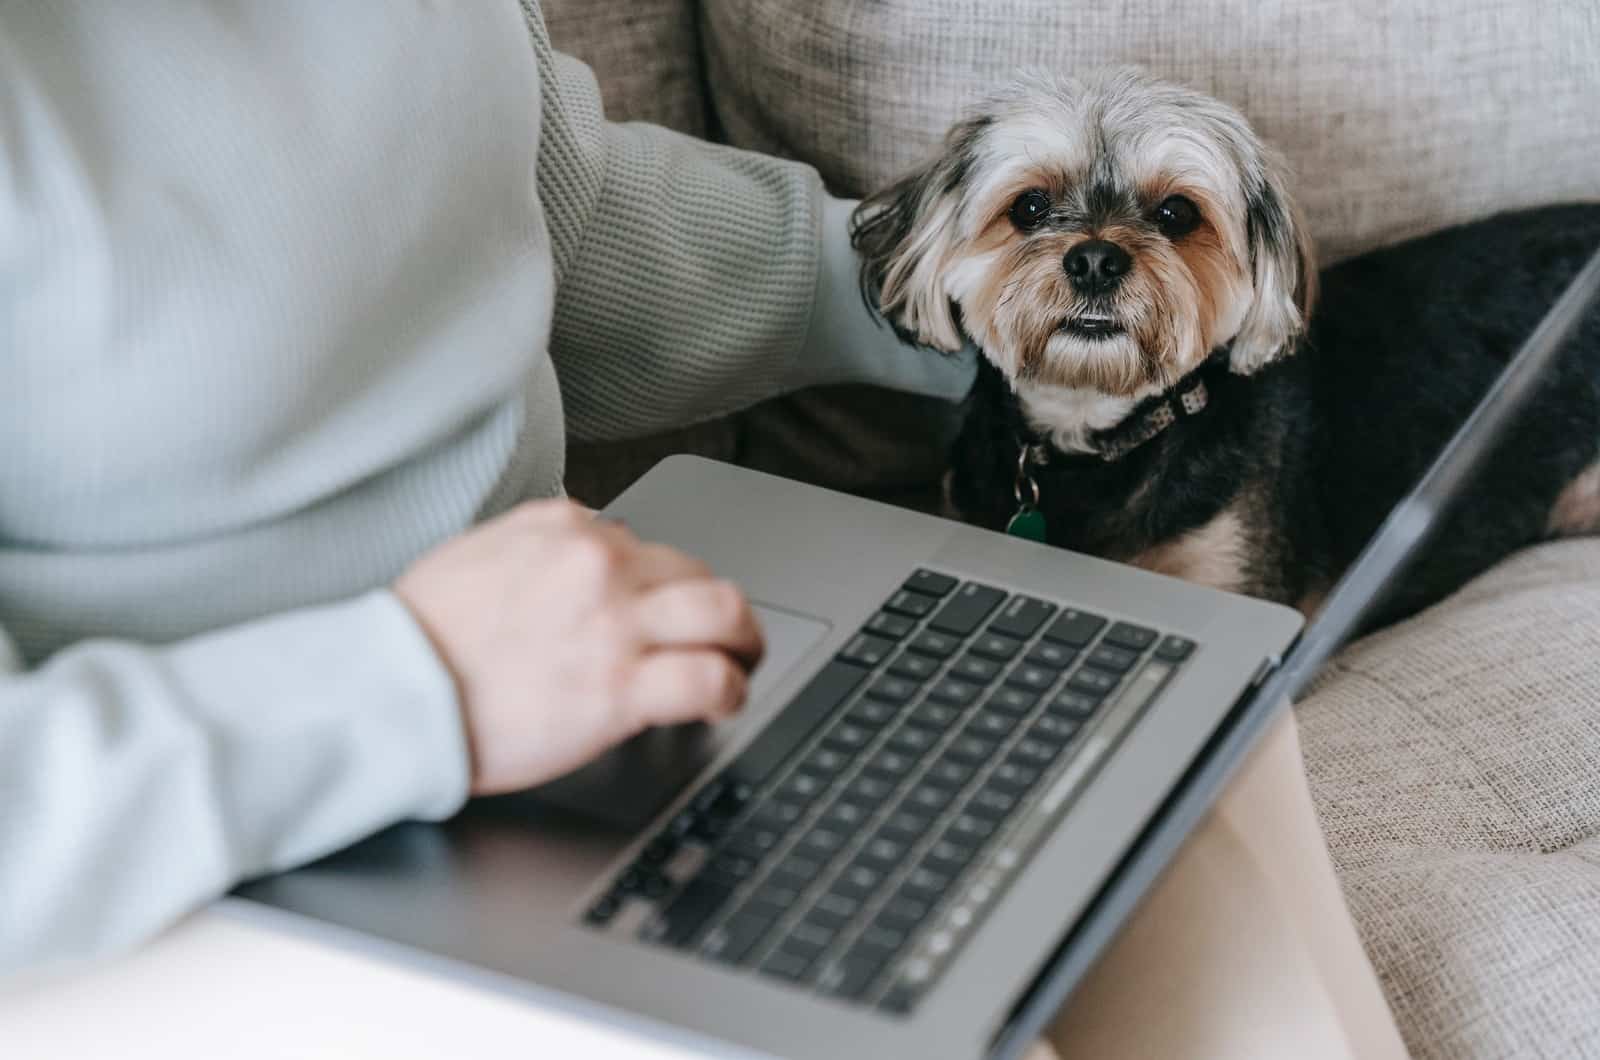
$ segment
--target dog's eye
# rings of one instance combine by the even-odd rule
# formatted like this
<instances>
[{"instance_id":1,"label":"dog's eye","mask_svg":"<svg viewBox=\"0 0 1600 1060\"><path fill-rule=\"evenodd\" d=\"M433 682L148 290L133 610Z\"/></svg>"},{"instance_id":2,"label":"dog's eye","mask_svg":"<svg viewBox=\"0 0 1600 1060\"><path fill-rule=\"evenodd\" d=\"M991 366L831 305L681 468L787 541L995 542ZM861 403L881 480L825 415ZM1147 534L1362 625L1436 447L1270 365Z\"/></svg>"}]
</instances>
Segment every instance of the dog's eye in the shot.
<instances>
[{"instance_id":1,"label":"dog's eye","mask_svg":"<svg viewBox=\"0 0 1600 1060\"><path fill-rule=\"evenodd\" d=\"M1048 215L1051 205L1050 199L1042 190L1031 189L1020 194L1012 204L1009 214L1011 221L1019 230L1030 231L1038 227Z\"/></svg>"},{"instance_id":2,"label":"dog's eye","mask_svg":"<svg viewBox=\"0 0 1600 1060\"><path fill-rule=\"evenodd\" d=\"M1181 195L1173 195L1162 201L1156 209L1154 215L1154 222L1168 238L1178 238L1192 232L1200 223L1200 213L1198 207L1189 199Z\"/></svg>"}]
</instances>

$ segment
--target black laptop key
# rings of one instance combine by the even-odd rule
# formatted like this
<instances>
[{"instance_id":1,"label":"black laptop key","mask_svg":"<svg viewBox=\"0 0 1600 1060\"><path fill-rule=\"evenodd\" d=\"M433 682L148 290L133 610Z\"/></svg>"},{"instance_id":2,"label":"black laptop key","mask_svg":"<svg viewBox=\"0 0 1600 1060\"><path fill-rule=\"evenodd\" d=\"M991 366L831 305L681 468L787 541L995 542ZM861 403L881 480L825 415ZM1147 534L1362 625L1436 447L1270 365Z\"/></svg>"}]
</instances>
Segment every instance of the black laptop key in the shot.
<instances>
[{"instance_id":1,"label":"black laptop key","mask_svg":"<svg viewBox=\"0 0 1600 1060\"><path fill-rule=\"evenodd\" d=\"M817 898L815 905L807 914L807 918L817 923L834 923L842 925L854 917L861 907L860 900L852 896L830 891Z\"/></svg>"},{"instance_id":2,"label":"black laptop key","mask_svg":"<svg viewBox=\"0 0 1600 1060\"><path fill-rule=\"evenodd\" d=\"M831 963L818 977L818 987L822 992L847 1000L856 1000L863 996L882 971L888 958L852 952Z\"/></svg>"},{"instance_id":3,"label":"black laptop key","mask_svg":"<svg viewBox=\"0 0 1600 1060\"><path fill-rule=\"evenodd\" d=\"M868 699L860 700L845 716L845 722L867 729L879 729L895 718L899 712L896 704L883 700Z\"/></svg>"},{"instance_id":4,"label":"black laptop key","mask_svg":"<svg viewBox=\"0 0 1600 1060\"><path fill-rule=\"evenodd\" d=\"M982 684L989 684L1001 672L1001 663L975 654L967 654L958 659L952 666L950 672L952 676Z\"/></svg>"},{"instance_id":5,"label":"black laptop key","mask_svg":"<svg viewBox=\"0 0 1600 1060\"><path fill-rule=\"evenodd\" d=\"M1023 663L1012 670L1006 677L1007 684L1036 692L1041 692L1049 688L1058 679L1059 673L1054 670Z\"/></svg>"},{"instance_id":6,"label":"black laptop key","mask_svg":"<svg viewBox=\"0 0 1600 1060\"><path fill-rule=\"evenodd\" d=\"M967 842L973 845L979 845L994 833L996 826L994 821L987 818L964 813L956 816L948 827L945 836L946 840Z\"/></svg>"},{"instance_id":7,"label":"black laptop key","mask_svg":"<svg viewBox=\"0 0 1600 1060\"><path fill-rule=\"evenodd\" d=\"M827 779L807 773L799 772L790 777L781 790L781 794L785 799L800 803L810 803L820 796L827 787Z\"/></svg>"},{"instance_id":8,"label":"black laptop key","mask_svg":"<svg viewBox=\"0 0 1600 1060\"><path fill-rule=\"evenodd\" d=\"M648 922L643 929L646 936L669 946L681 948L691 944L732 893L734 888L728 883L702 873L690 882L667 907Z\"/></svg>"},{"instance_id":9,"label":"black laptop key","mask_svg":"<svg viewBox=\"0 0 1600 1060\"><path fill-rule=\"evenodd\" d=\"M1019 762L1029 766L1044 768L1051 764L1060 752L1062 745L1036 740L1030 737L1020 740L1010 753L1009 760L1013 762Z\"/></svg>"},{"instance_id":10,"label":"black laptop key","mask_svg":"<svg viewBox=\"0 0 1600 1060\"><path fill-rule=\"evenodd\" d=\"M959 873L974 856L976 848L963 844L951 843L942 839L929 849L922 862L923 866L935 872L943 873L953 876Z\"/></svg>"},{"instance_id":11,"label":"black laptop key","mask_svg":"<svg viewBox=\"0 0 1600 1060\"><path fill-rule=\"evenodd\" d=\"M802 764L801 768L808 773L821 777L830 778L837 775L847 769L852 759L850 754L826 747L821 747L810 754Z\"/></svg>"},{"instance_id":12,"label":"black laptop key","mask_svg":"<svg viewBox=\"0 0 1600 1060\"><path fill-rule=\"evenodd\" d=\"M839 654L840 659L863 667L874 668L883 662L894 648L893 641L867 634L859 634L846 644Z\"/></svg>"},{"instance_id":13,"label":"black laptop key","mask_svg":"<svg viewBox=\"0 0 1600 1060\"><path fill-rule=\"evenodd\" d=\"M781 950L815 958L832 943L837 936L838 931L836 927L816 921L807 919L794 926L780 945Z\"/></svg>"},{"instance_id":14,"label":"black laptop key","mask_svg":"<svg viewBox=\"0 0 1600 1060\"><path fill-rule=\"evenodd\" d=\"M1089 644L1106 624L1106 620L1099 616L1073 609L1065 609L1047 629L1044 634L1045 638L1076 648L1081 648Z\"/></svg>"},{"instance_id":15,"label":"black laptop key","mask_svg":"<svg viewBox=\"0 0 1600 1060\"><path fill-rule=\"evenodd\" d=\"M799 898L800 889L769 881L760 886L749 898L745 905L744 910L752 915L774 920L788 913Z\"/></svg>"},{"instance_id":16,"label":"black laptop key","mask_svg":"<svg viewBox=\"0 0 1600 1060\"><path fill-rule=\"evenodd\" d=\"M890 675L881 678L868 688L866 693L868 697L892 704L903 704L915 695L919 687L916 683L900 677Z\"/></svg>"},{"instance_id":17,"label":"black laptop key","mask_svg":"<svg viewBox=\"0 0 1600 1060\"><path fill-rule=\"evenodd\" d=\"M1047 640L1040 640L1026 657L1026 662L1032 665L1062 671L1073 663L1077 655L1077 650L1066 645Z\"/></svg>"},{"instance_id":18,"label":"black laptop key","mask_svg":"<svg viewBox=\"0 0 1600 1060\"><path fill-rule=\"evenodd\" d=\"M872 894L883 880L885 876L884 870L865 864L852 864L844 870L830 888L830 892L863 900Z\"/></svg>"},{"instance_id":19,"label":"black laptop key","mask_svg":"<svg viewBox=\"0 0 1600 1060\"><path fill-rule=\"evenodd\" d=\"M1015 796L991 787L985 786L974 793L966 805L965 812L971 815L997 821L1011 814L1015 808L1018 800Z\"/></svg>"},{"instance_id":20,"label":"black laptop key","mask_svg":"<svg viewBox=\"0 0 1600 1060\"><path fill-rule=\"evenodd\" d=\"M802 890L814 882L822 867L819 862L809 857L792 854L775 867L768 882L787 889Z\"/></svg>"},{"instance_id":21,"label":"black laptop key","mask_svg":"<svg viewBox=\"0 0 1600 1060\"><path fill-rule=\"evenodd\" d=\"M939 663L937 658L926 654L916 654L914 650L900 654L888 668L889 674L920 683L925 681L938 671Z\"/></svg>"},{"instance_id":22,"label":"black laptop key","mask_svg":"<svg viewBox=\"0 0 1600 1060\"><path fill-rule=\"evenodd\" d=\"M756 786L766 780L859 685L866 676L866 671L855 665L834 660L827 664L740 755L724 776L732 782Z\"/></svg>"},{"instance_id":23,"label":"black laptop key","mask_svg":"<svg viewBox=\"0 0 1600 1060\"><path fill-rule=\"evenodd\" d=\"M856 863L883 871L896 867L906 852L908 841L920 837L921 829L917 829L906 841L899 841L884 834L879 835L868 841L856 857Z\"/></svg>"},{"instance_id":24,"label":"black laptop key","mask_svg":"<svg viewBox=\"0 0 1600 1060\"><path fill-rule=\"evenodd\" d=\"M840 801L833 804L821 817L818 823L822 826L830 829L849 833L864 824L870 815L870 810L850 802Z\"/></svg>"},{"instance_id":25,"label":"black laptop key","mask_svg":"<svg viewBox=\"0 0 1600 1060\"><path fill-rule=\"evenodd\" d=\"M1038 698L1036 693L1023 688L1011 687L1003 687L988 699L985 706L987 710L1019 716L1027 714L1036 705Z\"/></svg>"},{"instance_id":26,"label":"black laptop key","mask_svg":"<svg viewBox=\"0 0 1600 1060\"><path fill-rule=\"evenodd\" d=\"M1126 622L1118 622L1109 629L1104 637L1105 642L1136 651L1141 652L1154 643L1158 635L1156 631Z\"/></svg>"},{"instance_id":27,"label":"black laptop key","mask_svg":"<svg viewBox=\"0 0 1600 1060\"><path fill-rule=\"evenodd\" d=\"M875 808L892 793L896 785L893 781L864 774L852 780L840 798L868 807Z\"/></svg>"},{"instance_id":28,"label":"black laptop key","mask_svg":"<svg viewBox=\"0 0 1600 1060\"><path fill-rule=\"evenodd\" d=\"M895 731L886 742L885 746L909 755L920 756L937 743L940 738L938 733L922 728L907 726Z\"/></svg>"},{"instance_id":29,"label":"black laptop key","mask_svg":"<svg viewBox=\"0 0 1600 1060\"><path fill-rule=\"evenodd\" d=\"M950 677L946 677L935 684L929 692L929 698L950 705L961 707L968 705L974 701L981 690L981 686L972 682Z\"/></svg>"},{"instance_id":30,"label":"black laptop key","mask_svg":"<svg viewBox=\"0 0 1600 1060\"><path fill-rule=\"evenodd\" d=\"M735 853L729 852L718 855L711 860L704 871L711 877L733 885L737 885L747 879L754 873L757 866L757 860Z\"/></svg>"},{"instance_id":31,"label":"black laptop key","mask_svg":"<svg viewBox=\"0 0 1600 1060\"><path fill-rule=\"evenodd\" d=\"M751 912L742 912L732 917L708 935L702 950L708 956L723 963L736 964L744 960L772 927L775 922L773 917Z\"/></svg>"},{"instance_id":32,"label":"black laptop key","mask_svg":"<svg viewBox=\"0 0 1600 1060\"><path fill-rule=\"evenodd\" d=\"M944 757L971 764L981 763L987 760L999 746L996 739L975 732L970 724L968 730L954 740L944 752Z\"/></svg>"},{"instance_id":33,"label":"black laptop key","mask_svg":"<svg viewBox=\"0 0 1600 1060\"><path fill-rule=\"evenodd\" d=\"M942 660L952 655L961 644L958 638L942 633L930 631L924 631L912 639L908 645L910 651Z\"/></svg>"},{"instance_id":34,"label":"black laptop key","mask_svg":"<svg viewBox=\"0 0 1600 1060\"><path fill-rule=\"evenodd\" d=\"M1043 601L1024 596L1017 596L1012 598L988 626L988 631L1023 639L1030 638L1056 610L1055 606Z\"/></svg>"},{"instance_id":35,"label":"black laptop key","mask_svg":"<svg viewBox=\"0 0 1600 1060\"><path fill-rule=\"evenodd\" d=\"M904 584L902 588L937 597L942 597L949 593L958 583L957 578L924 569L917 569Z\"/></svg>"},{"instance_id":36,"label":"black laptop key","mask_svg":"<svg viewBox=\"0 0 1600 1060\"><path fill-rule=\"evenodd\" d=\"M763 973L779 978L792 981L801 980L815 958L779 949L772 954L761 964L760 969Z\"/></svg>"},{"instance_id":37,"label":"black laptop key","mask_svg":"<svg viewBox=\"0 0 1600 1060\"><path fill-rule=\"evenodd\" d=\"M875 918L874 924L887 930L912 931L921 925L930 911L931 902L902 894L898 894L883 906Z\"/></svg>"},{"instance_id":38,"label":"black laptop key","mask_svg":"<svg viewBox=\"0 0 1600 1060\"><path fill-rule=\"evenodd\" d=\"M1042 774L1039 769L1016 761L1007 761L998 766L985 783L987 787L1009 794L1018 795L1025 793L1037 782Z\"/></svg>"},{"instance_id":39,"label":"black laptop key","mask_svg":"<svg viewBox=\"0 0 1600 1060\"><path fill-rule=\"evenodd\" d=\"M905 777L916 767L918 760L915 756L891 749L885 747L869 759L864 767L865 773L893 780L898 780Z\"/></svg>"},{"instance_id":40,"label":"black laptop key","mask_svg":"<svg viewBox=\"0 0 1600 1060\"><path fill-rule=\"evenodd\" d=\"M921 985L899 980L885 992L878 1006L883 1011L897 1015L904 1015L909 1013L921 996L922 990Z\"/></svg>"},{"instance_id":41,"label":"black laptop key","mask_svg":"<svg viewBox=\"0 0 1600 1060\"><path fill-rule=\"evenodd\" d=\"M769 830L781 834L794 824L805 812L805 805L774 798L760 804L748 820L746 827Z\"/></svg>"},{"instance_id":42,"label":"black laptop key","mask_svg":"<svg viewBox=\"0 0 1600 1060\"><path fill-rule=\"evenodd\" d=\"M614 893L608 893L596 901L585 914L585 918L590 924L601 925L607 924L619 910L623 901L622 896Z\"/></svg>"},{"instance_id":43,"label":"black laptop key","mask_svg":"<svg viewBox=\"0 0 1600 1060\"><path fill-rule=\"evenodd\" d=\"M884 610L915 619L923 618L938 606L937 600L927 595L913 591L899 590L883 606Z\"/></svg>"},{"instance_id":44,"label":"black laptop key","mask_svg":"<svg viewBox=\"0 0 1600 1060\"><path fill-rule=\"evenodd\" d=\"M916 627L915 619L886 612L880 612L866 624L865 630L876 635L897 640L904 638Z\"/></svg>"},{"instance_id":45,"label":"black laptop key","mask_svg":"<svg viewBox=\"0 0 1600 1060\"><path fill-rule=\"evenodd\" d=\"M1071 741L1081 727L1078 721L1047 712L1035 720L1028 730L1028 737L1049 743L1064 745Z\"/></svg>"},{"instance_id":46,"label":"black laptop key","mask_svg":"<svg viewBox=\"0 0 1600 1060\"><path fill-rule=\"evenodd\" d=\"M919 866L910 873L902 884L897 896L930 904L936 903L943 896L951 881L949 874Z\"/></svg>"},{"instance_id":47,"label":"black laptop key","mask_svg":"<svg viewBox=\"0 0 1600 1060\"><path fill-rule=\"evenodd\" d=\"M1104 696L1119 683L1120 677L1100 670L1083 668L1076 671L1068 681L1067 688L1092 695Z\"/></svg>"},{"instance_id":48,"label":"black laptop key","mask_svg":"<svg viewBox=\"0 0 1600 1060\"><path fill-rule=\"evenodd\" d=\"M1102 698L1099 694L1088 694L1069 690L1061 693L1050 702L1047 709L1051 714L1059 715L1075 721L1081 721L1089 717L1097 710Z\"/></svg>"},{"instance_id":49,"label":"black laptop key","mask_svg":"<svg viewBox=\"0 0 1600 1060\"><path fill-rule=\"evenodd\" d=\"M892 814L879 826L878 837L904 844L912 843L921 838L932 823L935 815L910 809L901 809ZM867 847L872 848L872 842Z\"/></svg>"},{"instance_id":50,"label":"black laptop key","mask_svg":"<svg viewBox=\"0 0 1600 1060\"><path fill-rule=\"evenodd\" d=\"M958 708L945 704L931 701L920 704L907 716L906 724L941 731L948 729L962 714Z\"/></svg>"},{"instance_id":51,"label":"black laptop key","mask_svg":"<svg viewBox=\"0 0 1600 1060\"><path fill-rule=\"evenodd\" d=\"M974 642L971 650L974 654L1000 662L1010 661L1021 650L1022 642L1010 636L990 632L979 636Z\"/></svg>"},{"instance_id":52,"label":"black laptop key","mask_svg":"<svg viewBox=\"0 0 1600 1060\"><path fill-rule=\"evenodd\" d=\"M1188 658L1194 649L1196 643L1185 638L1173 635L1168 635L1158 645L1155 651L1157 657L1167 661L1180 662Z\"/></svg>"},{"instance_id":53,"label":"black laptop key","mask_svg":"<svg viewBox=\"0 0 1600 1060\"><path fill-rule=\"evenodd\" d=\"M770 829L754 827L746 823L729 837L723 848L726 853L759 861L781 843L783 837L781 833Z\"/></svg>"},{"instance_id":54,"label":"black laptop key","mask_svg":"<svg viewBox=\"0 0 1600 1060\"><path fill-rule=\"evenodd\" d=\"M972 634L1007 596L1003 591L969 581L955 591L929 621L931 629L961 637Z\"/></svg>"},{"instance_id":55,"label":"black laptop key","mask_svg":"<svg viewBox=\"0 0 1600 1060\"><path fill-rule=\"evenodd\" d=\"M923 778L926 783L958 789L966 784L975 773L974 766L956 761L941 759L932 765Z\"/></svg>"},{"instance_id":56,"label":"black laptop key","mask_svg":"<svg viewBox=\"0 0 1600 1060\"><path fill-rule=\"evenodd\" d=\"M875 735L871 730L846 720L829 731L824 737L822 742L823 746L849 754L857 753L873 739Z\"/></svg>"},{"instance_id":57,"label":"black laptop key","mask_svg":"<svg viewBox=\"0 0 1600 1060\"><path fill-rule=\"evenodd\" d=\"M1102 643L1086 656L1085 665L1119 674L1125 673L1139 658L1139 652L1116 646L1110 643Z\"/></svg>"},{"instance_id":58,"label":"black laptop key","mask_svg":"<svg viewBox=\"0 0 1600 1060\"><path fill-rule=\"evenodd\" d=\"M795 848L800 856L824 862L840 850L848 840L848 836L842 832L822 827L816 827L804 833Z\"/></svg>"},{"instance_id":59,"label":"black laptop key","mask_svg":"<svg viewBox=\"0 0 1600 1060\"><path fill-rule=\"evenodd\" d=\"M914 811L936 814L944 809L954 797L955 791L950 788L925 782L914 787L907 797L906 804Z\"/></svg>"},{"instance_id":60,"label":"black laptop key","mask_svg":"<svg viewBox=\"0 0 1600 1060\"><path fill-rule=\"evenodd\" d=\"M999 740L1008 736L1018 723L1017 716L1007 713L985 709L975 717L966 730L966 734L992 740Z\"/></svg>"}]
</instances>

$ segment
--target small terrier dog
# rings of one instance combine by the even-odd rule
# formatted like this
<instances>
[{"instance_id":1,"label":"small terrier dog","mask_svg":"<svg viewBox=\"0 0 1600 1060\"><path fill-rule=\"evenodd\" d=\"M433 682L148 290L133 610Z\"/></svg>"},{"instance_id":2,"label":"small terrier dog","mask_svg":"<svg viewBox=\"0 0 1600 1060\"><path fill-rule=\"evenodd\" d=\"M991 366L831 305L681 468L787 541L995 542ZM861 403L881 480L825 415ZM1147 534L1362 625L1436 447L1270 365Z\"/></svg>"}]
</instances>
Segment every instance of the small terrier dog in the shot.
<instances>
[{"instance_id":1,"label":"small terrier dog","mask_svg":"<svg viewBox=\"0 0 1600 1060\"><path fill-rule=\"evenodd\" d=\"M1309 612L1438 452L1600 240L1600 204L1557 207L1497 217L1363 256L1317 275L1305 227L1286 191L1284 167L1234 108L1129 68L1081 79L1034 77L1000 92L950 131L940 156L860 204L852 222L865 296L906 341L953 353L971 340L983 354L946 485L954 513L971 521L1224 589L1297 605ZM1600 532L1600 314L1589 315L1527 416L1476 479L1435 542L1389 599L1380 621L1401 617L1439 599L1514 549L1549 536Z\"/></svg>"}]
</instances>

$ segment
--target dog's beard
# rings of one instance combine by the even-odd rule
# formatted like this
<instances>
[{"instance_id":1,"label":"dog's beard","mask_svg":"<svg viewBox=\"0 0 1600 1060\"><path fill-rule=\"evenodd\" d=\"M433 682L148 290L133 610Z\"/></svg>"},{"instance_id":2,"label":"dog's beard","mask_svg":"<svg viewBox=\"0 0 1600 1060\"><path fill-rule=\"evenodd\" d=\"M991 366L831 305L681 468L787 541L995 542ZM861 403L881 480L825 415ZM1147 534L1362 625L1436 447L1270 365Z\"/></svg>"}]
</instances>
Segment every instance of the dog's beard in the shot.
<instances>
[{"instance_id":1,"label":"dog's beard","mask_svg":"<svg viewBox=\"0 0 1600 1060\"><path fill-rule=\"evenodd\" d=\"M1249 292L1248 284L1221 251L1189 248L1189 260L1167 244L1124 237L1139 264L1113 293L1086 297L1074 289L1060 267L1062 245L1051 241L994 250L958 260L951 271L952 285L965 325L980 348L1017 385L1087 389L1114 396L1137 396L1170 386L1207 358L1218 335L1230 335L1236 328Z\"/></svg>"}]
</instances>

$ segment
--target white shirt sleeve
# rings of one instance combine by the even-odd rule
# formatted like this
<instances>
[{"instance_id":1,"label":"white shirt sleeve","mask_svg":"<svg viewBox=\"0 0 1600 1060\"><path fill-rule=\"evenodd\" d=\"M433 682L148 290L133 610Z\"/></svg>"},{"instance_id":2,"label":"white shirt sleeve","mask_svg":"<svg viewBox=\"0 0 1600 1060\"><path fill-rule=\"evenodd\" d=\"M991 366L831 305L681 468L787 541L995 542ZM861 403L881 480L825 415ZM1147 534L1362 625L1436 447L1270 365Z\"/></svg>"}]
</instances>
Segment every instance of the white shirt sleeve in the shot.
<instances>
[{"instance_id":1,"label":"white shirt sleeve","mask_svg":"<svg viewBox=\"0 0 1600 1060\"><path fill-rule=\"evenodd\" d=\"M386 590L340 604L286 614L159 648L93 640L60 652L34 671L21 671L3 633L0 638L0 730L0 974L98 955L132 945L245 878L305 863L402 818L439 819L454 813L466 796L469 764L452 679L403 605Z\"/></svg>"}]
</instances>

